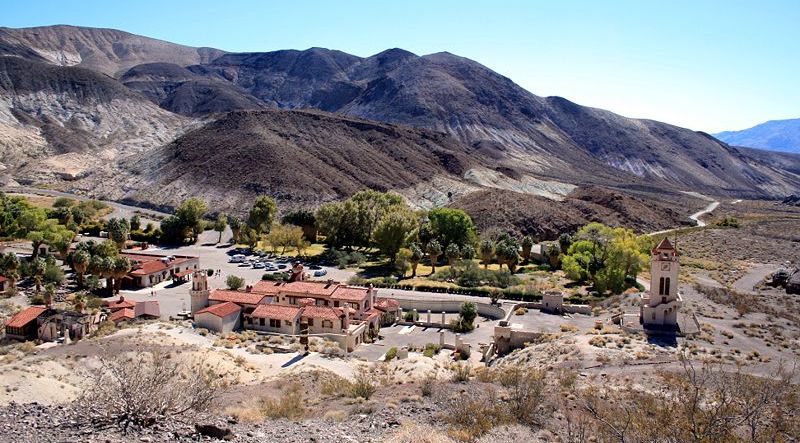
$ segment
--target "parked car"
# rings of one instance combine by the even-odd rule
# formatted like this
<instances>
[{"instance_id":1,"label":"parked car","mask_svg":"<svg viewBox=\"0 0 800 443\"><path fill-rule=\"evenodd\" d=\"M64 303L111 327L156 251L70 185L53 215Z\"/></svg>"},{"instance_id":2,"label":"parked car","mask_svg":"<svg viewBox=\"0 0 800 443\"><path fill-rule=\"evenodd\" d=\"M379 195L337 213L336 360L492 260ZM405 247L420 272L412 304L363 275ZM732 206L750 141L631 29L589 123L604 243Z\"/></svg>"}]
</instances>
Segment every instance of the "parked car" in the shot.
<instances>
[{"instance_id":1,"label":"parked car","mask_svg":"<svg viewBox=\"0 0 800 443\"><path fill-rule=\"evenodd\" d=\"M322 269L321 266L317 265L313 265L309 266L309 269L314 270L318 270Z\"/></svg>"},{"instance_id":2,"label":"parked car","mask_svg":"<svg viewBox=\"0 0 800 443\"><path fill-rule=\"evenodd\" d=\"M256 262L252 264L253 269L265 269L266 265L262 262Z\"/></svg>"},{"instance_id":3,"label":"parked car","mask_svg":"<svg viewBox=\"0 0 800 443\"><path fill-rule=\"evenodd\" d=\"M276 266L280 269L286 269L288 266L285 264L279 264Z\"/></svg>"},{"instance_id":4,"label":"parked car","mask_svg":"<svg viewBox=\"0 0 800 443\"><path fill-rule=\"evenodd\" d=\"M314 277L319 277L324 276L327 274L327 270L323 269L318 269L320 270L317 270L313 273Z\"/></svg>"},{"instance_id":5,"label":"parked car","mask_svg":"<svg viewBox=\"0 0 800 443\"><path fill-rule=\"evenodd\" d=\"M236 254L235 256L234 254L230 260L230 263L241 263L245 261L245 256L241 254Z\"/></svg>"}]
</instances>

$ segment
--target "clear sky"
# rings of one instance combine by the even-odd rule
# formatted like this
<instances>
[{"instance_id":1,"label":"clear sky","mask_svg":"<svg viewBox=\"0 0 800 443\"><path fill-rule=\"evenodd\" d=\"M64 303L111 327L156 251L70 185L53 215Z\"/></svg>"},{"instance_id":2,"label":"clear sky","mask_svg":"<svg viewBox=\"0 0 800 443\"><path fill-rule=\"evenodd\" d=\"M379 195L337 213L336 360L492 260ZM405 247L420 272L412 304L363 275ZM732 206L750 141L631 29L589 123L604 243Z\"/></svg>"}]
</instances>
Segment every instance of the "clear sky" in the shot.
<instances>
[{"instance_id":1,"label":"clear sky","mask_svg":"<svg viewBox=\"0 0 800 443\"><path fill-rule=\"evenodd\" d=\"M300 0L264 1L143 0L131 1L1 0L0 26L17 27L63 24L114 28L187 45L215 47L229 51L264 51L327 46L364 57L395 46L420 54L447 51L475 60L508 77L538 96L559 95L581 104L603 108L631 117L651 118L709 132L745 128L770 119L800 118L800 0L664 0L506 1L430 0L306 1Z\"/></svg>"}]
</instances>

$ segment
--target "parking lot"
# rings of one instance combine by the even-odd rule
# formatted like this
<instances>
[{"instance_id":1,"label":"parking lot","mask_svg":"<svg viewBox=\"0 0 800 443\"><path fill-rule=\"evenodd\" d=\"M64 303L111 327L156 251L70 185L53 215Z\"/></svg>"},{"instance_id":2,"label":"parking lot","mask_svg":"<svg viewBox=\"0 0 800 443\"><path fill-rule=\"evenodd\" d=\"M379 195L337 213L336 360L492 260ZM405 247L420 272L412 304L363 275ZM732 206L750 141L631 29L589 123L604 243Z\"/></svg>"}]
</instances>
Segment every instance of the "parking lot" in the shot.
<instances>
[{"instance_id":1,"label":"parking lot","mask_svg":"<svg viewBox=\"0 0 800 443\"><path fill-rule=\"evenodd\" d=\"M215 232L205 232L195 245L175 248L151 248L145 252L160 255L196 255L200 257L200 269L214 269L214 275L208 279L210 289L226 288L226 280L229 275L235 275L243 278L247 284L260 280L263 274L268 272L263 269L254 269L251 264L246 266L239 263L230 263L232 246L225 244L219 245L215 243L219 234ZM168 280L150 288L146 288L135 290L122 290L121 294L128 299L137 301L150 300L159 300L162 318L167 318L191 307L189 293L192 284L188 281L178 285ZM329 267L320 267L328 271L326 275L313 278L311 280L325 280L329 278L338 279L343 277L347 280L349 274L345 271ZM287 267L276 272L282 272L290 268L292 264L291 260L282 264ZM151 296L151 291L155 292L155 296ZM248 256L251 260L255 256Z\"/></svg>"}]
</instances>

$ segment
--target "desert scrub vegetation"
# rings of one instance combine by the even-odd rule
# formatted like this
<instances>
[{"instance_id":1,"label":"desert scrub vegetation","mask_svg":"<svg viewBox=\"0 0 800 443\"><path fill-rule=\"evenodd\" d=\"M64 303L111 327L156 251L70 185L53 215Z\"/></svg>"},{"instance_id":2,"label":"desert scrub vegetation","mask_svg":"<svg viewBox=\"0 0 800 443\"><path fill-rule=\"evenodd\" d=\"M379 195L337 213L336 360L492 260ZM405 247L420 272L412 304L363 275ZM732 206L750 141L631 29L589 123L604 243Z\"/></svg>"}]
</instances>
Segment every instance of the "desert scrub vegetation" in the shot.
<instances>
[{"instance_id":1,"label":"desert scrub vegetation","mask_svg":"<svg viewBox=\"0 0 800 443\"><path fill-rule=\"evenodd\" d=\"M101 356L99 368L91 374L90 388L85 390L78 402L86 409L84 417L96 426L114 425L125 431L131 426L151 426L160 421L181 417L193 412L203 411L213 403L227 386L227 381L214 370L197 361L187 361L169 357L163 351L141 352L134 356L117 355L113 357Z\"/></svg>"},{"instance_id":2,"label":"desert scrub vegetation","mask_svg":"<svg viewBox=\"0 0 800 443\"><path fill-rule=\"evenodd\" d=\"M323 396L336 397L341 397L360 398L367 400L374 394L378 387L378 381L376 375L372 372L364 368L360 368L356 373L352 381L340 376L334 376L322 381L320 392Z\"/></svg>"}]
</instances>

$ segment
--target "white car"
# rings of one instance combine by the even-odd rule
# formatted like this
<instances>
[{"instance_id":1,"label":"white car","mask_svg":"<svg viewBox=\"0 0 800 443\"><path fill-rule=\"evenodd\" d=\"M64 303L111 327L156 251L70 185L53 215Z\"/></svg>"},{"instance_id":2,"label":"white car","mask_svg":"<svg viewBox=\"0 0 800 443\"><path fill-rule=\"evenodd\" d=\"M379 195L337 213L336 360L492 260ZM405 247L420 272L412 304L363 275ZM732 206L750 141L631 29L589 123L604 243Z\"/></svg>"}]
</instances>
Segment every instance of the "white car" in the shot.
<instances>
[{"instance_id":1,"label":"white car","mask_svg":"<svg viewBox=\"0 0 800 443\"><path fill-rule=\"evenodd\" d=\"M324 276L327 274L327 270L323 269L318 270L314 271L314 277L319 277Z\"/></svg>"}]
</instances>

